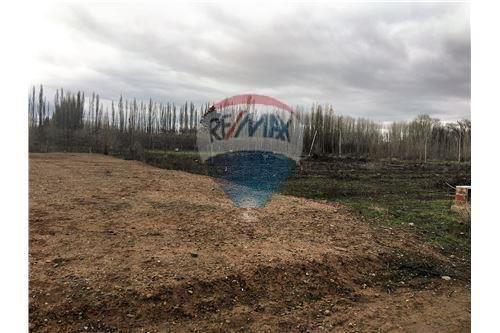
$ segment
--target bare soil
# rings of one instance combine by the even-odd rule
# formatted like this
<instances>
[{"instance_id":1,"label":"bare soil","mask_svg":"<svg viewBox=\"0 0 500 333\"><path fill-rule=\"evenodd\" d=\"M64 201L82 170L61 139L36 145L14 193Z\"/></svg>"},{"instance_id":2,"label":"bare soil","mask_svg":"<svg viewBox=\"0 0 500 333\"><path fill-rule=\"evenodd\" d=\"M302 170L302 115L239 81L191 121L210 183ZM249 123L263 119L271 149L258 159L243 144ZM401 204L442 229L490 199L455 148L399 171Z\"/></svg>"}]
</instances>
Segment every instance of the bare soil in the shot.
<instances>
[{"instance_id":1,"label":"bare soil","mask_svg":"<svg viewBox=\"0 0 500 333\"><path fill-rule=\"evenodd\" d=\"M136 161L127 161L99 155L79 154L30 154L30 286L30 331L35 332L321 332L470 332L470 271L464 270L463 259L446 257L417 236L401 229L375 225L352 213L343 205L276 194L266 208L258 210L242 210L234 207L214 180L205 176L155 168Z\"/></svg>"}]
</instances>

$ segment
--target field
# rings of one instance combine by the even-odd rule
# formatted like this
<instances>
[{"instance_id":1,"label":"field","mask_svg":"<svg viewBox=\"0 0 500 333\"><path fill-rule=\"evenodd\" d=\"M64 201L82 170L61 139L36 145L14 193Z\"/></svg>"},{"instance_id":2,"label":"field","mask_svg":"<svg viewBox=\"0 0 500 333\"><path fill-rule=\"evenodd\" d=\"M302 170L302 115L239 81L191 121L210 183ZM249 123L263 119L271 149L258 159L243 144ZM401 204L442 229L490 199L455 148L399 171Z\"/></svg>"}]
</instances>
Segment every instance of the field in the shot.
<instances>
[{"instance_id":1,"label":"field","mask_svg":"<svg viewBox=\"0 0 500 333\"><path fill-rule=\"evenodd\" d=\"M450 211L454 196L453 185L467 185L471 183L470 163L438 162L421 163L397 160L374 160L346 157L348 158L307 158L302 161L302 171L297 170L296 174L285 183L281 193L312 199L343 203L354 212L376 223L391 226L411 226L413 231L423 235L425 240L451 255L461 253L466 257L470 256L470 213L460 215ZM147 163L161 168L179 170L206 175L207 171L196 152L182 151L176 152L148 151L143 158Z\"/></svg>"},{"instance_id":2,"label":"field","mask_svg":"<svg viewBox=\"0 0 500 333\"><path fill-rule=\"evenodd\" d=\"M147 158L147 163L175 169L185 168L200 174L157 168L140 162L89 154L30 154L30 329L34 332L148 332L192 331L315 332L329 331L350 332L466 332L470 330L470 229L463 217L449 211L450 201L445 183L456 184L470 179L470 170L455 164L410 164L392 161L377 162L343 159L305 161L303 173L292 178L266 208L259 210L242 210L234 208L214 180L203 175L203 169L193 156Z\"/></svg>"}]
</instances>

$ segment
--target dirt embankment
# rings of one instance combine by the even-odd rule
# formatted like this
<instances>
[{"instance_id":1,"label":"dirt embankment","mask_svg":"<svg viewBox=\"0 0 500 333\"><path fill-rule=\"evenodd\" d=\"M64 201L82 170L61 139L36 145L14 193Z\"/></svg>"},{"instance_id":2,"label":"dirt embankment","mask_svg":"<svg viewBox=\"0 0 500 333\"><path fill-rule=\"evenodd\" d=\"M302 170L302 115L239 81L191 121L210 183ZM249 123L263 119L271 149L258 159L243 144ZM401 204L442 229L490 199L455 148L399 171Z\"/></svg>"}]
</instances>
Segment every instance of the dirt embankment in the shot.
<instances>
[{"instance_id":1,"label":"dirt embankment","mask_svg":"<svg viewBox=\"0 0 500 333\"><path fill-rule=\"evenodd\" d=\"M175 171L158 169L135 161L126 161L98 155L74 154L30 154L30 327L32 332L135 332L206 331L303 332L342 331L353 332L387 331L428 332L458 332L470 330L470 298L469 273L459 270L456 262L439 254L415 236L396 229L377 227L354 216L342 205L277 195L266 208L259 210L242 210L235 208L211 178ZM451 277L449 281L442 279L443 275Z\"/></svg>"}]
</instances>

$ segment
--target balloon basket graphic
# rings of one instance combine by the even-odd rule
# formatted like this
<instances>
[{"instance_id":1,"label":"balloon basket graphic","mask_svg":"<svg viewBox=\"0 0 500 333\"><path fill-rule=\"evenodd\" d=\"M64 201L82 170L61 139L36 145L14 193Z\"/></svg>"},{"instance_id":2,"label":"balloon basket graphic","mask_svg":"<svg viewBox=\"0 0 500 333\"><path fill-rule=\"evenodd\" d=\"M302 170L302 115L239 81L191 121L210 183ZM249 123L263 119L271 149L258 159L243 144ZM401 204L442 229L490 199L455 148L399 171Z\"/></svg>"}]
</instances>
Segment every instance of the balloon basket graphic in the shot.
<instances>
[{"instance_id":1,"label":"balloon basket graphic","mask_svg":"<svg viewBox=\"0 0 500 333\"><path fill-rule=\"evenodd\" d=\"M294 172L296 165L294 161L280 154L260 151L251 151L249 152L232 152L225 154L215 156L208 159L207 163L209 175L217 179L222 186L224 191L236 206L242 208L260 208L264 207L274 193L280 190L281 186L288 177Z\"/></svg>"},{"instance_id":2,"label":"balloon basket graphic","mask_svg":"<svg viewBox=\"0 0 500 333\"><path fill-rule=\"evenodd\" d=\"M201 120L201 125L197 134L197 144L201 159L207 164L209 175L215 178L236 207L252 209L264 207L274 194L294 171L302 153L303 126L297 113L287 105L271 97L259 95L240 95L225 99L213 105Z\"/></svg>"}]
</instances>

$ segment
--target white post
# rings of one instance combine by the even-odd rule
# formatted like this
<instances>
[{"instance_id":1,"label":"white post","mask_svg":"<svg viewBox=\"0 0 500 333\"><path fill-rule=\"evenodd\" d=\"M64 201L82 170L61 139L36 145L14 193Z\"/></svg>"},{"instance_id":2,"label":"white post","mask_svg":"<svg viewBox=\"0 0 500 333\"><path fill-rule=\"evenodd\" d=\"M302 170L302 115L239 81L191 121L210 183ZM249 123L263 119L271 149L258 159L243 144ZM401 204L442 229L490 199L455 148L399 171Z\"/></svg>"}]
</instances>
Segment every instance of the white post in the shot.
<instances>
[{"instance_id":1,"label":"white post","mask_svg":"<svg viewBox=\"0 0 500 333\"><path fill-rule=\"evenodd\" d=\"M316 130L314 135L313 138L310 148L310 150L308 156L311 156L311 154L315 140L317 134L317 130Z\"/></svg>"}]
</instances>

